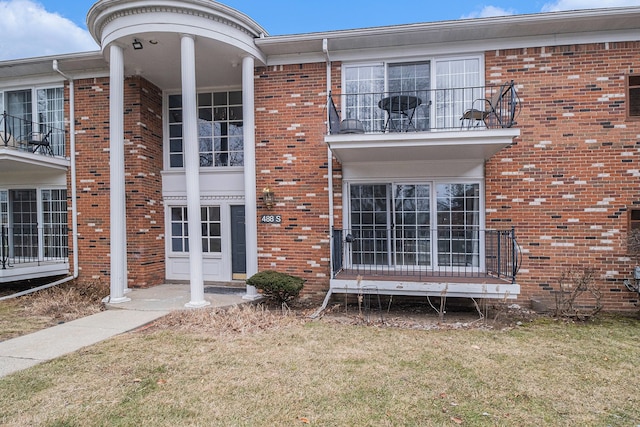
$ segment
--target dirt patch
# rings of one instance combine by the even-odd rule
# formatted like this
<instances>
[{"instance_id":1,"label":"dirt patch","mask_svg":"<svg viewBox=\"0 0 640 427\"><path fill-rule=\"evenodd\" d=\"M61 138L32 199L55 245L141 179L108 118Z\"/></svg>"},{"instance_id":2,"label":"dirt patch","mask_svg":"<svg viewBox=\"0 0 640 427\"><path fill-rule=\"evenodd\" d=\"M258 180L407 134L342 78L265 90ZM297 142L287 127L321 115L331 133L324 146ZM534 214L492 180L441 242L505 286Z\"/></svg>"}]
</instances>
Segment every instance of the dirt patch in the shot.
<instances>
[{"instance_id":1,"label":"dirt patch","mask_svg":"<svg viewBox=\"0 0 640 427\"><path fill-rule=\"evenodd\" d=\"M486 306L453 305L442 308L438 304L400 303L399 304L366 306L342 303L332 305L321 314L322 319L329 322L357 324L367 324L393 328L426 330L433 329L502 329L514 327L534 320L540 316L533 311L522 307L516 304L490 304Z\"/></svg>"},{"instance_id":2,"label":"dirt patch","mask_svg":"<svg viewBox=\"0 0 640 427\"><path fill-rule=\"evenodd\" d=\"M217 336L258 333L263 331L284 328L296 324L318 321L329 323L419 330L480 329L493 329L504 330L530 322L539 317L535 312L521 307L516 304L475 307L453 305L443 314L437 311L435 306L413 303L378 305L374 308L355 304L334 303L314 318L312 316L319 307L299 302L291 307L283 307L262 303L245 305L234 307L176 311L162 318L145 328L147 332L163 329L168 330L182 330L196 333L203 332Z\"/></svg>"}]
</instances>

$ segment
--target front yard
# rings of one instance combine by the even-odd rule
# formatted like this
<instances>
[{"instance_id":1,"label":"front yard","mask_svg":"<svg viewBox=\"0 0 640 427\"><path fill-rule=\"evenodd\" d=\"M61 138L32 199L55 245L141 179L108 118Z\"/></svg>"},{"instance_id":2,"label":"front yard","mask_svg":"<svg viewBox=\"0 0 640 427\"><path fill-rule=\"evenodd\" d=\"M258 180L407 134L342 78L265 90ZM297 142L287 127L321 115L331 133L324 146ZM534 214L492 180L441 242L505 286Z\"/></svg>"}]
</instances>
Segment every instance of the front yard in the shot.
<instances>
[{"instance_id":1,"label":"front yard","mask_svg":"<svg viewBox=\"0 0 640 427\"><path fill-rule=\"evenodd\" d=\"M138 425L171 426L181 425L276 426L308 425L329 426L504 425L530 426L589 425L634 426L640 424L640 354L639 350L640 324L638 317L604 317L577 323L542 318L498 330L461 324L454 328L400 328L358 321L357 313L330 315L318 320L245 306L224 312L205 310L173 314L140 331L127 334L0 380L0 424L12 426L125 426Z\"/></svg>"}]
</instances>

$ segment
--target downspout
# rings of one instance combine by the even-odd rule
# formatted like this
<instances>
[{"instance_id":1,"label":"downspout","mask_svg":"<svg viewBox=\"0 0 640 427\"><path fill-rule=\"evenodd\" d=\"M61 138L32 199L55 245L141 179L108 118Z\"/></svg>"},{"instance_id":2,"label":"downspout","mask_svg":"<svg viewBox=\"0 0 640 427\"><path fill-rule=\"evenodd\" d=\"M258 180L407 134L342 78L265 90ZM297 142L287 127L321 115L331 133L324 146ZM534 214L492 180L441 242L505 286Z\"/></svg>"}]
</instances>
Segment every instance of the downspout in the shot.
<instances>
[{"instance_id":1,"label":"downspout","mask_svg":"<svg viewBox=\"0 0 640 427\"><path fill-rule=\"evenodd\" d=\"M329 231L330 253L329 257L330 271L330 281L333 277L334 269L333 261L334 241L333 237L334 225L334 202L333 179L333 155L330 147L328 145L327 150L328 191L329 203ZM329 95L331 94L332 83L331 72L331 61L328 46L328 39L324 38L322 42L322 47L326 63L326 78L327 82L326 87L327 98L326 102L327 108L327 117L326 134L330 134L330 124L328 108ZM319 309L310 316L316 319L326 307L332 295L331 286L324 299L323 303Z\"/></svg>"},{"instance_id":2,"label":"downspout","mask_svg":"<svg viewBox=\"0 0 640 427\"><path fill-rule=\"evenodd\" d=\"M0 297L0 301L6 300L22 296L59 285L68 282L77 278L79 274L78 234L77 229L77 200L75 141L75 110L74 83L73 79L62 72L58 67L58 61L53 59L53 70L57 72L69 82L70 101L70 151L71 173L72 212L73 271L73 275L61 279L54 282L2 297Z\"/></svg>"},{"instance_id":3,"label":"downspout","mask_svg":"<svg viewBox=\"0 0 640 427\"><path fill-rule=\"evenodd\" d=\"M333 172L332 163L333 156L330 147L327 147L328 165L328 184L329 206L329 227L331 234L334 226L334 202L333 198L334 194L333 189ZM328 97L331 92L332 85L331 70L331 62L328 47L328 41L325 37L323 40L323 51L326 62L326 74L327 86L326 91ZM327 115L327 122L326 131L328 135L330 131L330 122L328 112ZM333 271L332 251L330 264L331 268L331 274ZM333 250L333 240L331 237L330 242L330 249Z\"/></svg>"},{"instance_id":4,"label":"downspout","mask_svg":"<svg viewBox=\"0 0 640 427\"><path fill-rule=\"evenodd\" d=\"M53 60L53 69L57 72L69 82L70 116L69 120L70 124L70 153L71 175L72 228L73 260L73 276L68 280L77 279L79 272L78 230L77 207L76 158L75 121L75 104L74 81L72 77L68 76L59 69L57 60Z\"/></svg>"}]
</instances>

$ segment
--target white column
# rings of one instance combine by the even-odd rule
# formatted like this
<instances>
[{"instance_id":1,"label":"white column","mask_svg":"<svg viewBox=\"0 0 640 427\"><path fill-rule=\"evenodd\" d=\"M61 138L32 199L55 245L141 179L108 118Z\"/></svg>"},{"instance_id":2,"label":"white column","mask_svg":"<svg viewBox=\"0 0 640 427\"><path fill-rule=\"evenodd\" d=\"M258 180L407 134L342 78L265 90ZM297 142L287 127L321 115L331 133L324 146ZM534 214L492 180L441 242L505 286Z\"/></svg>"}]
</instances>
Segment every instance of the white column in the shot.
<instances>
[{"instance_id":1,"label":"white column","mask_svg":"<svg viewBox=\"0 0 640 427\"><path fill-rule=\"evenodd\" d=\"M124 291L127 286L126 253L125 212L126 214L125 199L124 132L124 56L122 47L113 44L110 49L110 183L110 303L115 304L131 300L124 296Z\"/></svg>"},{"instance_id":2,"label":"white column","mask_svg":"<svg viewBox=\"0 0 640 427\"><path fill-rule=\"evenodd\" d=\"M192 308L204 307L211 304L204 299L203 263L199 172L199 151L197 121L197 105L195 59L195 39L193 35L181 34L181 41L182 108L183 116L183 139L184 161L186 181L188 220L189 246L190 279L191 301L185 305Z\"/></svg>"},{"instance_id":3,"label":"white column","mask_svg":"<svg viewBox=\"0 0 640 427\"><path fill-rule=\"evenodd\" d=\"M255 140L255 101L254 78L254 59L250 57L244 57L242 63L243 118L244 162L245 220L246 248L246 260L247 278L258 272L257 241L257 209L256 186L256 163ZM259 298L256 288L247 284L246 295L242 298L251 300Z\"/></svg>"}]
</instances>

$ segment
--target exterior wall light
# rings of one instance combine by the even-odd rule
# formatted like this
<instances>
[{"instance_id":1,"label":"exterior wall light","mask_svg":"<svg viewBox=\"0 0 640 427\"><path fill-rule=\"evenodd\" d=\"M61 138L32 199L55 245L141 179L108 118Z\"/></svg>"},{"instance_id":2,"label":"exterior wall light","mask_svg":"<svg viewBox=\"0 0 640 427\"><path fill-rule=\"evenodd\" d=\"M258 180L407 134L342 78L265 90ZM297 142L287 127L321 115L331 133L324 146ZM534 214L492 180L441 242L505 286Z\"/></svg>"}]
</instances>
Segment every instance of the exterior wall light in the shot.
<instances>
[{"instance_id":1,"label":"exterior wall light","mask_svg":"<svg viewBox=\"0 0 640 427\"><path fill-rule=\"evenodd\" d=\"M267 209L272 209L275 203L275 197L273 192L267 187L263 189L263 196L262 194L263 201Z\"/></svg>"},{"instance_id":2,"label":"exterior wall light","mask_svg":"<svg viewBox=\"0 0 640 427\"><path fill-rule=\"evenodd\" d=\"M143 49L143 46L142 42L135 38L132 44L134 50L139 50Z\"/></svg>"}]
</instances>

